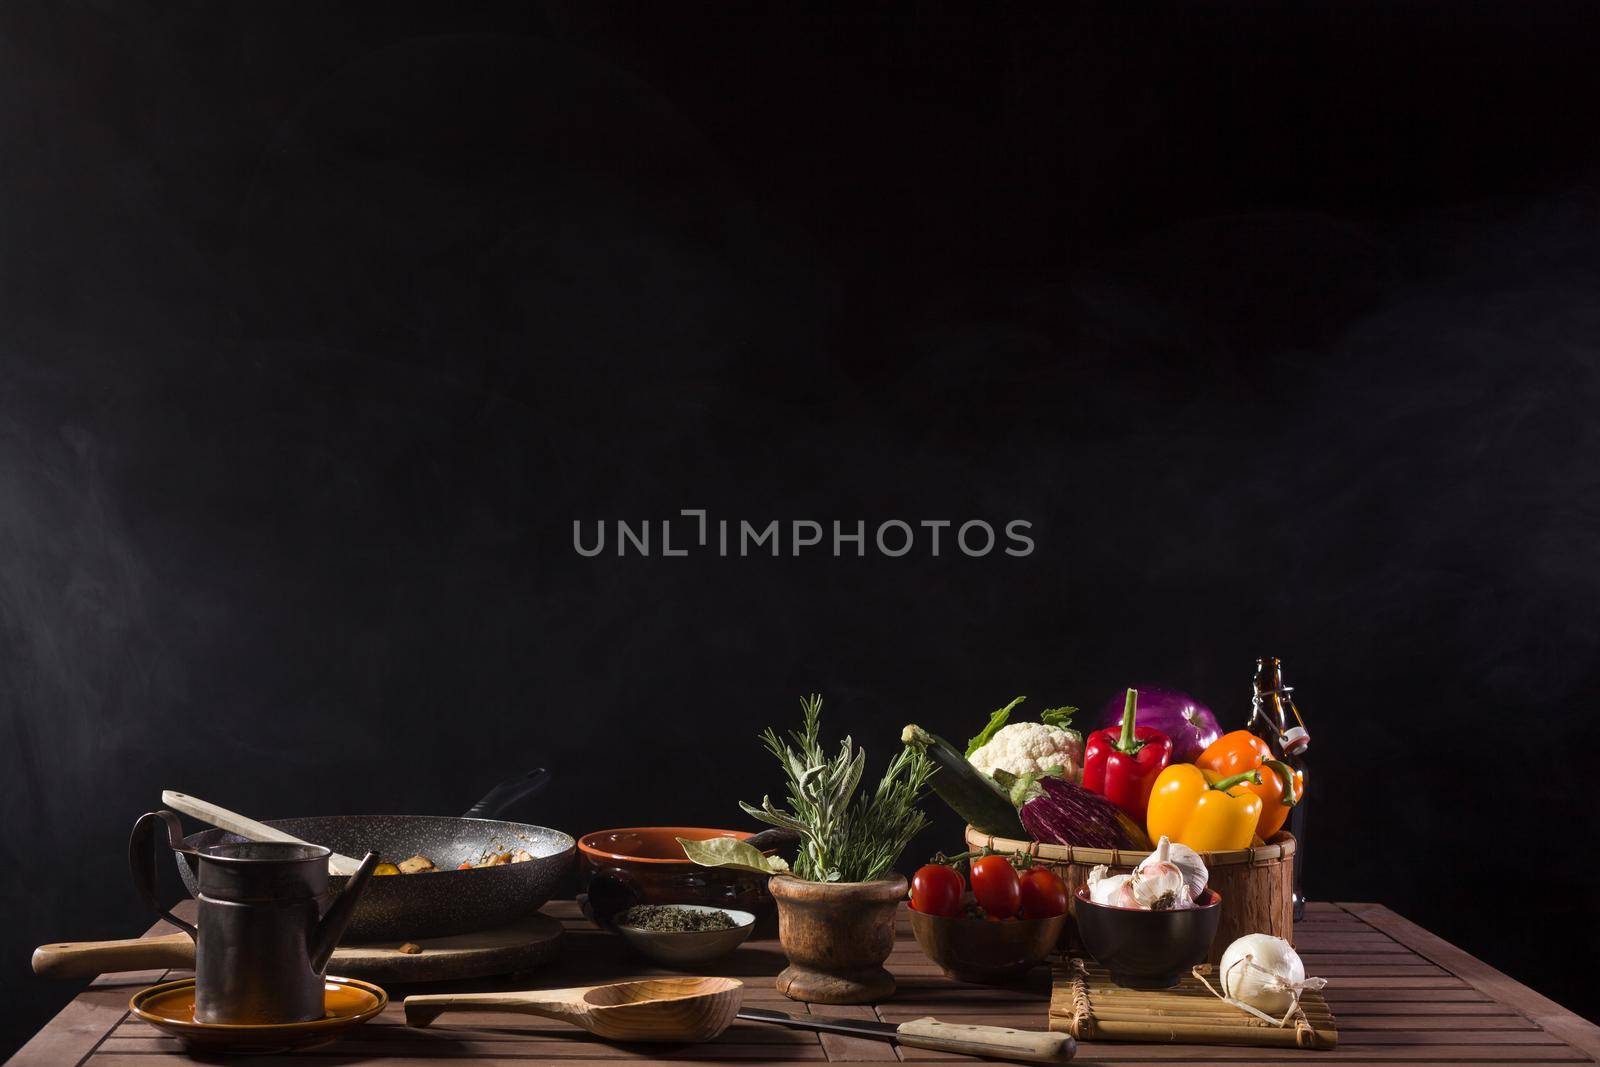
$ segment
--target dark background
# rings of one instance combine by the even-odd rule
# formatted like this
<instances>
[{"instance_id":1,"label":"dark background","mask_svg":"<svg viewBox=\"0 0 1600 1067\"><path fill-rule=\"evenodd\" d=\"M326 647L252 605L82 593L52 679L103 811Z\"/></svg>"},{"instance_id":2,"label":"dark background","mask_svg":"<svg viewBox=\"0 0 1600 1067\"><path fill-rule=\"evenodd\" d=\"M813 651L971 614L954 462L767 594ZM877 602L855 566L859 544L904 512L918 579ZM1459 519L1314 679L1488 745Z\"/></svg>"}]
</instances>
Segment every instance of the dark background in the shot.
<instances>
[{"instance_id":1,"label":"dark background","mask_svg":"<svg viewBox=\"0 0 1600 1067\"><path fill-rule=\"evenodd\" d=\"M125 874L124 833L168 786L257 815L459 811L496 780L547 761L562 779L521 815L575 832L638 821L745 825L735 806L778 783L753 735L796 720L800 693L826 694L825 725L887 758L907 720L963 738L1011 696L1097 707L1130 681L1163 681L1192 691L1239 725L1256 655L1281 655L1315 734L1310 886L1316 898L1381 901L1594 1018L1596 764L1600 626L1600 211L1595 18L1588 4L1313 4L844 7L569 4L373 6L13 2L0 8L0 773L5 1048L21 1040L74 991L27 973L34 943L133 934L149 923ZM579 558L570 546L573 519L665 519L691 506L734 520L1030 519L1038 547L1030 557ZM945 812L919 854L959 841Z\"/></svg>"}]
</instances>

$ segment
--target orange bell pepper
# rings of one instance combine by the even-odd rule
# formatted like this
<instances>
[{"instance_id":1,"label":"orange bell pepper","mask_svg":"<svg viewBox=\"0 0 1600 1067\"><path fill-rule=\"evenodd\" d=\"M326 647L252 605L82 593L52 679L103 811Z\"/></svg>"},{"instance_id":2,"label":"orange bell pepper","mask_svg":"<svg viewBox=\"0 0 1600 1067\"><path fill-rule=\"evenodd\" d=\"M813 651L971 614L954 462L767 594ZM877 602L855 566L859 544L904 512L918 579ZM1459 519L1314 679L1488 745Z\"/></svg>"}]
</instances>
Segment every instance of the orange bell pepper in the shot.
<instances>
[{"instance_id":1,"label":"orange bell pepper","mask_svg":"<svg viewBox=\"0 0 1600 1067\"><path fill-rule=\"evenodd\" d=\"M1261 797L1263 804L1257 832L1263 840L1269 839L1282 828L1291 809L1303 794L1303 774L1275 758L1271 749L1263 739L1246 730L1237 730L1224 735L1207 747L1194 761L1197 766L1226 777L1260 769L1271 771L1260 775L1260 782L1246 787Z\"/></svg>"},{"instance_id":2,"label":"orange bell pepper","mask_svg":"<svg viewBox=\"0 0 1600 1067\"><path fill-rule=\"evenodd\" d=\"M1167 767L1155 781L1149 800L1147 826L1151 841L1163 836L1203 853L1247 848L1255 834L1262 807L1261 798L1249 790L1247 783L1260 780L1260 771L1225 777L1191 764L1175 764Z\"/></svg>"}]
</instances>

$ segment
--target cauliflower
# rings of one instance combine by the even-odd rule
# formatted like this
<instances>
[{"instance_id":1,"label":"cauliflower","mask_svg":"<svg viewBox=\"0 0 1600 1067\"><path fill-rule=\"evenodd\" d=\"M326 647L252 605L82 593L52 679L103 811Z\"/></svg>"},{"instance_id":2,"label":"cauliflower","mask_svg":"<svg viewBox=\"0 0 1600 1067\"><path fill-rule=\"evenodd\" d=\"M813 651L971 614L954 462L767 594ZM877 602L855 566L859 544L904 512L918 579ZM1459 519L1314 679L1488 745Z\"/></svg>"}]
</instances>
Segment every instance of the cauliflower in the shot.
<instances>
[{"instance_id":1,"label":"cauliflower","mask_svg":"<svg viewBox=\"0 0 1600 1067\"><path fill-rule=\"evenodd\" d=\"M1063 777L1071 781L1078 781L1081 775L1083 748L1082 737L1077 732L1041 722L1021 722L1004 726L984 744L971 753L969 760L976 768L992 776L998 768L1017 776L1042 772L1059 765Z\"/></svg>"}]
</instances>

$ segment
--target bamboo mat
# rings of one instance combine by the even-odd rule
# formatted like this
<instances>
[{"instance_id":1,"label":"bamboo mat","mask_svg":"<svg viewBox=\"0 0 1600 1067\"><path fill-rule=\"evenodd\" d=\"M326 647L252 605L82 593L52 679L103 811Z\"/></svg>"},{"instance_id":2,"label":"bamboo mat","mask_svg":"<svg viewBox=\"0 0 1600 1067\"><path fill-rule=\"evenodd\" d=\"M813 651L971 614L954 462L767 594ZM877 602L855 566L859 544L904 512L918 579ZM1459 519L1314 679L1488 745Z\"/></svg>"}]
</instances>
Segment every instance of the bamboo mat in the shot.
<instances>
[{"instance_id":1,"label":"bamboo mat","mask_svg":"<svg viewBox=\"0 0 1600 1067\"><path fill-rule=\"evenodd\" d=\"M1167 990L1133 990L1116 985L1102 966L1074 957L1055 964L1050 1011L1050 1029L1068 1032L1081 1041L1120 1041L1189 1044L1222 1044L1309 1049L1333 1049L1339 1041L1335 1018L1320 992L1306 992L1301 999L1301 1013L1285 1027L1276 1027L1214 997L1195 977L1185 976L1178 987Z\"/></svg>"}]
</instances>

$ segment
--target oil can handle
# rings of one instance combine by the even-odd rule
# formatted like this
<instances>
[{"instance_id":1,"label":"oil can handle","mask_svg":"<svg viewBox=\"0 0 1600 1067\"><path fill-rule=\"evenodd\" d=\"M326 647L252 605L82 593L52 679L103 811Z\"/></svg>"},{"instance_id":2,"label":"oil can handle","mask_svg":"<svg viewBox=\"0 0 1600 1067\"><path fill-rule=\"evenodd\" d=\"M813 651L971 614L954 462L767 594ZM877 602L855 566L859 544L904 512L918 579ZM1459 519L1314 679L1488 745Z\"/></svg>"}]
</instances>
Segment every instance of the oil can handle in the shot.
<instances>
[{"instance_id":1,"label":"oil can handle","mask_svg":"<svg viewBox=\"0 0 1600 1067\"><path fill-rule=\"evenodd\" d=\"M194 850L185 845L181 824L176 813L163 810L144 814L137 821L129 839L129 862L135 885L151 910L192 937L198 938L198 930L194 925L174 915L159 904L155 848L157 844L155 837L156 822L165 822L167 833L166 846L173 850L177 863L183 863L182 854L195 855Z\"/></svg>"}]
</instances>

